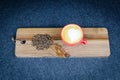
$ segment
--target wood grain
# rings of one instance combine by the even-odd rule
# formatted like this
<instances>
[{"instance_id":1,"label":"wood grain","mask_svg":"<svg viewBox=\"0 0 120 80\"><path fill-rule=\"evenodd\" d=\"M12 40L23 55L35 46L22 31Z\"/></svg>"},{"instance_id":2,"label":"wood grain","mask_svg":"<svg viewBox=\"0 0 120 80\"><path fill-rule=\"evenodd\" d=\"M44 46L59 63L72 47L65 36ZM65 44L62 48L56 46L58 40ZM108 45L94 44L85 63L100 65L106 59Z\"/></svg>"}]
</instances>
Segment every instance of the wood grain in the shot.
<instances>
[{"instance_id":1,"label":"wood grain","mask_svg":"<svg viewBox=\"0 0 120 80\"><path fill-rule=\"evenodd\" d=\"M62 29L63 28L20 28L17 30L16 37L16 42L15 55L18 57L58 57L54 51L50 48L46 50L35 50L37 49L30 44L32 44L31 40L34 35L39 34L46 34L44 33L50 34L53 38L55 43L57 43L61 45L65 51L71 55L70 57L106 57L110 55L110 48L109 44L108 33L106 28L82 28L84 32L85 37L87 40L87 45L82 45L70 46L66 45L62 42L60 37L60 33ZM26 40L26 43L25 44L21 44L21 40L24 40L22 39Z\"/></svg>"},{"instance_id":2,"label":"wood grain","mask_svg":"<svg viewBox=\"0 0 120 80\"><path fill-rule=\"evenodd\" d=\"M20 28L18 29L17 30L17 35L16 39L19 39L17 40L22 39L27 39L31 40L32 37L37 34L48 34L52 36L54 38L52 39L59 40L61 39L60 35L62 28ZM85 38L92 39L108 39L108 34L107 36L108 33L106 28L82 28L82 29L84 33Z\"/></svg>"}]
</instances>

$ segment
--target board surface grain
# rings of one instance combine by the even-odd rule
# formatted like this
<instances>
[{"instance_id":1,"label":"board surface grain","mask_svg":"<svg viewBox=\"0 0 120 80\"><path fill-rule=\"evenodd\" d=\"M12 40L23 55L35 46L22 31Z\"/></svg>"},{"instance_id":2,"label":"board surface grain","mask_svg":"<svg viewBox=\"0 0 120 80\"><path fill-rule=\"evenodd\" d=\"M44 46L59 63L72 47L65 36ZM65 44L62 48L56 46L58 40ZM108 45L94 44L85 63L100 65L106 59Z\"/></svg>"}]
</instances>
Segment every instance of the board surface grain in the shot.
<instances>
[{"instance_id":1,"label":"board surface grain","mask_svg":"<svg viewBox=\"0 0 120 80\"><path fill-rule=\"evenodd\" d=\"M49 34L54 39L54 43L57 43L61 45L66 52L70 54L70 57L106 57L110 55L110 48L109 43L108 32L106 28L82 28L82 31L83 29L85 39L87 39L87 44L85 45L81 45L81 44L74 46L69 46L64 44L61 39L60 35L62 28L21 28L17 29L16 37L16 41L15 54L17 57L58 57L54 51L50 48L45 50L37 50L34 46L33 48L31 40L34 35L39 34ZM26 40L26 43L25 44L21 44L21 40Z\"/></svg>"}]
</instances>

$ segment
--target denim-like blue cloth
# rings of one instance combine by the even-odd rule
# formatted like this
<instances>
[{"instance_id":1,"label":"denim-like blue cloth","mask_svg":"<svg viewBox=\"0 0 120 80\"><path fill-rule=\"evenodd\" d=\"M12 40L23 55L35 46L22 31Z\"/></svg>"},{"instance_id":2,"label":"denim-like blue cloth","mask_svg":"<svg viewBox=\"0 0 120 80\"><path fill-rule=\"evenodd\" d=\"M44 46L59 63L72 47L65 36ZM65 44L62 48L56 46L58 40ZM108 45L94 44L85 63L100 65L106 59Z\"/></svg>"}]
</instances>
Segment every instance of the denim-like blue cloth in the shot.
<instances>
[{"instance_id":1,"label":"denim-like blue cloth","mask_svg":"<svg viewBox=\"0 0 120 80\"><path fill-rule=\"evenodd\" d=\"M0 0L0 80L120 80L120 27L120 1L118 0L80 0L48 0L38 0L40 1L34 0L4 0ZM18 28L25 27L23 28L32 27L62 27L67 24L69 24L70 23L74 23L79 25L83 27L105 27L108 29L109 35L111 53L110 57L106 58L19 58L15 57L15 45L11 40L11 36L16 34L16 29Z\"/></svg>"}]
</instances>

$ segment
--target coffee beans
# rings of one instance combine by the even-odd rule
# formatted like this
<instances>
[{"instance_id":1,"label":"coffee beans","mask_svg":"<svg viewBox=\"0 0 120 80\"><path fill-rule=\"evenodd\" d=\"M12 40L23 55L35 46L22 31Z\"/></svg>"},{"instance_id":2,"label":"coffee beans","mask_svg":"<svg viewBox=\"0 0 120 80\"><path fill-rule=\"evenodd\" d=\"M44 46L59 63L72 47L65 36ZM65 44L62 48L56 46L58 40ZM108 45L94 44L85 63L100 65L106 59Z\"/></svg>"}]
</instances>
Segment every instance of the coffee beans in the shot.
<instances>
[{"instance_id":1,"label":"coffee beans","mask_svg":"<svg viewBox=\"0 0 120 80\"><path fill-rule=\"evenodd\" d=\"M36 47L37 51L38 50L48 49L53 43L53 41L50 35L48 34L38 34L34 36L33 35L32 41L32 45Z\"/></svg>"}]
</instances>

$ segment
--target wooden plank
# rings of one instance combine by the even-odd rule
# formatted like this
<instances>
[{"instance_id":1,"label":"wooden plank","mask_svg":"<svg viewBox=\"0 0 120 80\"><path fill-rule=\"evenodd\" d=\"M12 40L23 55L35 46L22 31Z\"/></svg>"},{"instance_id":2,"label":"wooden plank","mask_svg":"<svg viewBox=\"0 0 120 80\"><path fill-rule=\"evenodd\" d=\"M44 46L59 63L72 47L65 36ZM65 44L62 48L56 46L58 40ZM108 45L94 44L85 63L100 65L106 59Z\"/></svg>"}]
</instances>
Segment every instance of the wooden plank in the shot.
<instances>
[{"instance_id":1,"label":"wooden plank","mask_svg":"<svg viewBox=\"0 0 120 80\"><path fill-rule=\"evenodd\" d=\"M49 34L54 38L54 42L60 44L66 52L70 54L70 57L106 57L110 55L110 49L109 44L108 33L106 28L82 28L84 32L85 37L87 40L87 45L83 45L71 46L66 45L62 42L60 37L60 33L62 29L63 28L20 28L17 30L16 37L16 42L15 55L18 57L58 57L54 51L50 48L46 50L35 50L37 49L30 44L32 44L31 39L34 35L39 34L45 34L45 33ZM26 40L26 43L22 45L20 40L24 40L22 39Z\"/></svg>"}]
</instances>

